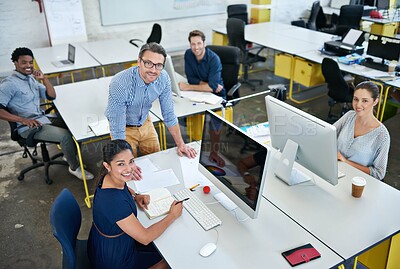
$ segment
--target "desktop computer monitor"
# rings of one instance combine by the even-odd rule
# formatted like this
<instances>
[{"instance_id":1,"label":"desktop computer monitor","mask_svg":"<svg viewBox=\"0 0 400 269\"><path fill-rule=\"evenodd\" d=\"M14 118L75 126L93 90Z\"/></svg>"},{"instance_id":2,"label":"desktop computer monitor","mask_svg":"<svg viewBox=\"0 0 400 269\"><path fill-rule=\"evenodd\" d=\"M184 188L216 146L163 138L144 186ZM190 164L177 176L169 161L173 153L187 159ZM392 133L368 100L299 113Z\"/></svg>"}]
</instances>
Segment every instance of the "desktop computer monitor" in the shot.
<instances>
[{"instance_id":1,"label":"desktop computer monitor","mask_svg":"<svg viewBox=\"0 0 400 269\"><path fill-rule=\"evenodd\" d=\"M172 60L170 55L167 55L165 62L165 66L164 68L170 77L171 83L172 92L176 94L177 96L181 97L181 94L180 89L178 83L179 82L176 76L175 70L174 69Z\"/></svg>"},{"instance_id":2,"label":"desktop computer monitor","mask_svg":"<svg viewBox=\"0 0 400 269\"><path fill-rule=\"evenodd\" d=\"M281 160L275 171L276 176L288 183L290 186L293 179L293 162L294 160L310 171L333 185L338 183L337 139L336 134L336 128L332 125L275 98L271 96L265 96L271 139L271 145L278 150L282 151Z\"/></svg>"},{"instance_id":3,"label":"desktop computer monitor","mask_svg":"<svg viewBox=\"0 0 400 269\"><path fill-rule=\"evenodd\" d=\"M205 111L204 124L200 153L199 170L204 175L222 192L229 198L244 212L251 218L256 218L257 216L262 197L262 192L265 179L268 160L268 150L263 146L248 136L237 127L210 111Z\"/></svg>"},{"instance_id":4,"label":"desktop computer monitor","mask_svg":"<svg viewBox=\"0 0 400 269\"><path fill-rule=\"evenodd\" d=\"M400 56L400 39L389 37L372 34L371 35L370 33L368 42L367 55L374 56L382 59L382 64L384 64L385 60L393 60L398 61Z\"/></svg>"}]
</instances>

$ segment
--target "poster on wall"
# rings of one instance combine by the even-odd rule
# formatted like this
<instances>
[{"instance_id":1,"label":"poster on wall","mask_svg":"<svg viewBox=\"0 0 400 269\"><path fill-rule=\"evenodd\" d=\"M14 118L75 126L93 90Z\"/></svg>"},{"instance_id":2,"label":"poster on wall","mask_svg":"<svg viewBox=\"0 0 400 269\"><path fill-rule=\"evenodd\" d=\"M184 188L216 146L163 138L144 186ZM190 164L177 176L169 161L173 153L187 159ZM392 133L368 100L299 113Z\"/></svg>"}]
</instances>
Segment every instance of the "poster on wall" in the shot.
<instances>
[{"instance_id":1,"label":"poster on wall","mask_svg":"<svg viewBox=\"0 0 400 269\"><path fill-rule=\"evenodd\" d=\"M102 25L104 26L149 21L156 21L166 19L172 19L215 14L226 12L226 0L99 0Z\"/></svg>"},{"instance_id":2,"label":"poster on wall","mask_svg":"<svg viewBox=\"0 0 400 269\"><path fill-rule=\"evenodd\" d=\"M74 41L78 42L87 40L87 36L82 4L81 0L44 0L43 2L46 21L51 46L52 45L62 44L69 43Z\"/></svg>"}]
</instances>

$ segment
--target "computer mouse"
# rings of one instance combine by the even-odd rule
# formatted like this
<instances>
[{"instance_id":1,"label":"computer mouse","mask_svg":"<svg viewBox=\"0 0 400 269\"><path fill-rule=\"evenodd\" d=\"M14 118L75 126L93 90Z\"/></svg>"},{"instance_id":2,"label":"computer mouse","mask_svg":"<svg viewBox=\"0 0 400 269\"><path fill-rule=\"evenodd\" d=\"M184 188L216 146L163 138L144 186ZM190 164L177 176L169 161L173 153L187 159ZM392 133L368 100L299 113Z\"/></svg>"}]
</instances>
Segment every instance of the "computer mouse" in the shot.
<instances>
[{"instance_id":1,"label":"computer mouse","mask_svg":"<svg viewBox=\"0 0 400 269\"><path fill-rule=\"evenodd\" d=\"M364 60L367 62L371 63L372 61L373 63L373 59L370 57L366 57Z\"/></svg>"},{"instance_id":2,"label":"computer mouse","mask_svg":"<svg viewBox=\"0 0 400 269\"><path fill-rule=\"evenodd\" d=\"M207 257L211 255L214 251L215 253L216 248L217 248L216 244L212 243L207 243L207 244L203 246L200 250L199 254L203 257Z\"/></svg>"}]
</instances>

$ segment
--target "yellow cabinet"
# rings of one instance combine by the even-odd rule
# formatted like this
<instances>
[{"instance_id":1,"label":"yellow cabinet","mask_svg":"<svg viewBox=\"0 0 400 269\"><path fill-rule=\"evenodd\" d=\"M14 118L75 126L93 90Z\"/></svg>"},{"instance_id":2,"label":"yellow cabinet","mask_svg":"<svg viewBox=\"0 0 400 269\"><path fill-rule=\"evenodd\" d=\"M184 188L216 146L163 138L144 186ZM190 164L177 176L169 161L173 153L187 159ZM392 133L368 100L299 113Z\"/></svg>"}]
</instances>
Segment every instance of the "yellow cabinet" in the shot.
<instances>
[{"instance_id":1,"label":"yellow cabinet","mask_svg":"<svg viewBox=\"0 0 400 269\"><path fill-rule=\"evenodd\" d=\"M217 32L213 32L212 40L212 44L215 45L219 45L224 46L228 45L228 36L224 34Z\"/></svg>"},{"instance_id":2,"label":"yellow cabinet","mask_svg":"<svg viewBox=\"0 0 400 269\"><path fill-rule=\"evenodd\" d=\"M282 78L290 79L291 77L291 72L293 60L294 59L292 55L285 54L283 53L278 53L280 54L275 54L275 63L274 74L277 76L284 77Z\"/></svg>"},{"instance_id":3,"label":"yellow cabinet","mask_svg":"<svg viewBox=\"0 0 400 269\"><path fill-rule=\"evenodd\" d=\"M295 57L295 62L293 78L294 81L303 85L307 87L309 87L317 85L324 83L325 80L322 74L321 65L316 63L310 62L302 58Z\"/></svg>"},{"instance_id":4,"label":"yellow cabinet","mask_svg":"<svg viewBox=\"0 0 400 269\"><path fill-rule=\"evenodd\" d=\"M202 134L204 123L204 114L195 114L197 115L189 116L187 118L187 134L190 138L190 141L197 141L202 139ZM227 107L225 110L225 119L229 121L229 122L233 122L233 111L232 107ZM222 117L222 110L218 110L214 112Z\"/></svg>"},{"instance_id":5,"label":"yellow cabinet","mask_svg":"<svg viewBox=\"0 0 400 269\"><path fill-rule=\"evenodd\" d=\"M388 23L386 24L374 23L371 25L371 29L370 32L374 34L386 36L391 37L395 37L397 33L397 23Z\"/></svg>"},{"instance_id":6,"label":"yellow cabinet","mask_svg":"<svg viewBox=\"0 0 400 269\"><path fill-rule=\"evenodd\" d=\"M271 0L251 0L251 4L258 5L267 5L271 4Z\"/></svg>"},{"instance_id":7,"label":"yellow cabinet","mask_svg":"<svg viewBox=\"0 0 400 269\"><path fill-rule=\"evenodd\" d=\"M268 22L270 21L270 14L271 12L269 8L253 7L255 8L251 8L251 23L255 23Z\"/></svg>"}]
</instances>

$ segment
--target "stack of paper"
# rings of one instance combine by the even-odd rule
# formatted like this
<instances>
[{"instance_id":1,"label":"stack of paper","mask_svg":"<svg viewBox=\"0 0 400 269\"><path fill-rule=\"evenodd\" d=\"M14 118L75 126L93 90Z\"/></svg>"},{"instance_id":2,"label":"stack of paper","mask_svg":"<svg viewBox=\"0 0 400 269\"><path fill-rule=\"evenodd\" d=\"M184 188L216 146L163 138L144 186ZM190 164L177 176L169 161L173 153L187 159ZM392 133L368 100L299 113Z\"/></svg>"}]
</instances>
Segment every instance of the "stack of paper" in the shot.
<instances>
[{"instance_id":1,"label":"stack of paper","mask_svg":"<svg viewBox=\"0 0 400 269\"><path fill-rule=\"evenodd\" d=\"M194 102L211 104L213 105L221 103L223 99L220 97L210 92L205 92L185 91L181 91L181 95L189 100Z\"/></svg>"}]
</instances>

